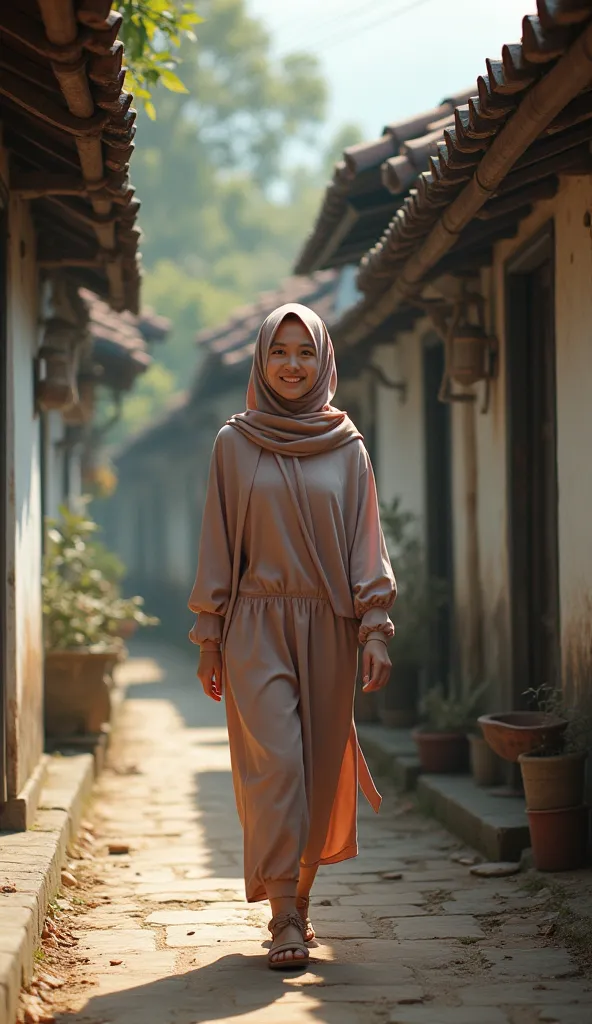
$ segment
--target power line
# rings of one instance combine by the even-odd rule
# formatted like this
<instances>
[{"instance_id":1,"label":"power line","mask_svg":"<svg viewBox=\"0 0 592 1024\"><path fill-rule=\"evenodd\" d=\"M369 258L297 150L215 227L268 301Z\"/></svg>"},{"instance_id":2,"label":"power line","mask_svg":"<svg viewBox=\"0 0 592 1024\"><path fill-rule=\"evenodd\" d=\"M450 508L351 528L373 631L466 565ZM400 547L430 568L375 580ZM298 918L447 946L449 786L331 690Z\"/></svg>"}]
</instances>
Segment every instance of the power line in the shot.
<instances>
[{"instance_id":1,"label":"power line","mask_svg":"<svg viewBox=\"0 0 592 1024\"><path fill-rule=\"evenodd\" d=\"M341 42L352 38L352 31L355 31L356 37L370 29L395 19L410 12L411 11L433 1L434 0L414 0L404 6L372 20L363 25L353 29L348 27L343 32L339 32L335 35L327 37L319 41L315 40L315 49L325 50ZM310 45L310 38L304 39L299 43L292 44L290 49L297 49L303 46ZM364 14L368 13L368 7L363 12Z\"/></svg>"},{"instance_id":2,"label":"power line","mask_svg":"<svg viewBox=\"0 0 592 1024\"><path fill-rule=\"evenodd\" d=\"M385 0L381 0L371 4L361 4L357 0L354 4L340 10L339 15L334 14L324 18L320 22L315 25L315 31L328 27L333 27L338 16L340 23L345 19L347 21L349 16L357 17L385 4ZM294 17L290 17L285 21L281 23L273 29L274 34L280 34L293 27L302 28L303 19L302 15ZM390 7L392 0L386 0L386 2Z\"/></svg>"}]
</instances>

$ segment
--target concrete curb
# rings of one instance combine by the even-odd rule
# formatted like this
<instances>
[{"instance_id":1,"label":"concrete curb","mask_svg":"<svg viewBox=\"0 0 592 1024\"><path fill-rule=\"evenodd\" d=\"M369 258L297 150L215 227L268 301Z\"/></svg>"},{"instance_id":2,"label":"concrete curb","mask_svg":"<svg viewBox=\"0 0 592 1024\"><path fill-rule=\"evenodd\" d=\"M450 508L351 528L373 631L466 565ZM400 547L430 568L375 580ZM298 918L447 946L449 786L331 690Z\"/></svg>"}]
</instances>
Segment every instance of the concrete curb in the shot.
<instances>
[{"instance_id":1,"label":"concrete curb","mask_svg":"<svg viewBox=\"0 0 592 1024\"><path fill-rule=\"evenodd\" d=\"M420 807L427 813L435 817L466 843L493 861L519 861L523 850L530 845L529 831L523 798L498 794L494 791L478 787L470 776L434 775L422 774L414 743L409 730L390 729L379 725L358 725L360 741L371 765L378 773L391 779L400 791L416 790Z\"/></svg>"},{"instance_id":2,"label":"concrete curb","mask_svg":"<svg viewBox=\"0 0 592 1024\"><path fill-rule=\"evenodd\" d=\"M78 754L73 756L55 756L50 759L35 821L29 832L0 832L0 887L9 883L17 889L14 893L0 892L0 1024L15 1024L21 985L30 983L34 965L34 954L39 942L48 905L60 887L62 867L66 860L67 848L79 829L84 807L91 794L95 775L94 761L91 754Z\"/></svg>"}]
</instances>

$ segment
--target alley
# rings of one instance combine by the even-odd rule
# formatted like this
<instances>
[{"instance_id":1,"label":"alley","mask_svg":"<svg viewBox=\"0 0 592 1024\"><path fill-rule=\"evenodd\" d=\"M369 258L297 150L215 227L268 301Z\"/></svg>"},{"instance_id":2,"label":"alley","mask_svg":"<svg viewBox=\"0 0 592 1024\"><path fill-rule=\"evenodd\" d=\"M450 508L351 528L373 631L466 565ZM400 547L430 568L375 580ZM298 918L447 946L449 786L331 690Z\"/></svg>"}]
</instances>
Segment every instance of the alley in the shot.
<instances>
[{"instance_id":1,"label":"alley","mask_svg":"<svg viewBox=\"0 0 592 1024\"><path fill-rule=\"evenodd\" d=\"M69 863L78 886L65 889L55 905L56 923L62 934L72 933L77 942L70 948L46 942L39 971L67 979L64 986L43 994L59 1024L201 1024L237 1020L244 1024L379 1024L534 1024L539 1021L578 1024L592 1023L592 987L569 954L549 937L549 889L525 889L521 876L487 880L470 873L471 854L434 823L418 814L408 800L387 791L379 818L360 806L361 857L321 871L312 915L319 935L307 973L279 975L268 970L265 961L267 906L244 904L241 870L241 838L233 800L223 710L202 696L195 678L192 654L146 647L147 655L127 662L128 697L107 768L100 779L87 822L95 835L86 855Z\"/></svg>"}]
</instances>

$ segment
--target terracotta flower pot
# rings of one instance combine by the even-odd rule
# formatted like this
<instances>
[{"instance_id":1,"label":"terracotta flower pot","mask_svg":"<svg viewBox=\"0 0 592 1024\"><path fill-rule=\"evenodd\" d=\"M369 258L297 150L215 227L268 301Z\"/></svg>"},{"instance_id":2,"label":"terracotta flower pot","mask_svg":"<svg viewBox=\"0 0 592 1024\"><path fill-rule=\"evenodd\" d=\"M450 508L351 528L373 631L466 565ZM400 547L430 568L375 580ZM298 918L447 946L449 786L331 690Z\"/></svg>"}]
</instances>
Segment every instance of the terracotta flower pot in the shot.
<instances>
[{"instance_id":1,"label":"terracotta flower pot","mask_svg":"<svg viewBox=\"0 0 592 1024\"><path fill-rule=\"evenodd\" d=\"M551 714L536 712L511 712L503 714L484 715L477 719L488 745L502 758L516 763L520 754L528 753L537 748L557 741L567 726L567 721Z\"/></svg>"},{"instance_id":2,"label":"terracotta flower pot","mask_svg":"<svg viewBox=\"0 0 592 1024\"><path fill-rule=\"evenodd\" d=\"M554 871L575 870L584 866L586 862L589 836L589 809L583 805L569 808L542 810L528 810L530 833L535 868L540 871Z\"/></svg>"},{"instance_id":3,"label":"terracotta flower pot","mask_svg":"<svg viewBox=\"0 0 592 1024\"><path fill-rule=\"evenodd\" d=\"M466 734L462 733L431 732L420 729L415 729L412 734L417 747L422 770L427 773L444 774L459 774L465 772L468 766L468 746Z\"/></svg>"},{"instance_id":4,"label":"terracotta flower pot","mask_svg":"<svg viewBox=\"0 0 592 1024\"><path fill-rule=\"evenodd\" d=\"M469 734L471 774L476 784L480 786L493 786L500 780L500 762L498 757L482 736L475 734Z\"/></svg>"},{"instance_id":5,"label":"terracotta flower pot","mask_svg":"<svg viewBox=\"0 0 592 1024\"><path fill-rule=\"evenodd\" d=\"M86 649L74 650L58 650L46 652L45 661L45 728L47 736L60 737L98 733L111 716L111 689L108 677L118 658L117 652L92 653Z\"/></svg>"},{"instance_id":6,"label":"terracotta flower pot","mask_svg":"<svg viewBox=\"0 0 592 1024\"><path fill-rule=\"evenodd\" d=\"M521 754L519 758L525 793L527 809L535 811L575 807L582 805L584 797L586 753L573 753L554 756L540 757Z\"/></svg>"}]
</instances>

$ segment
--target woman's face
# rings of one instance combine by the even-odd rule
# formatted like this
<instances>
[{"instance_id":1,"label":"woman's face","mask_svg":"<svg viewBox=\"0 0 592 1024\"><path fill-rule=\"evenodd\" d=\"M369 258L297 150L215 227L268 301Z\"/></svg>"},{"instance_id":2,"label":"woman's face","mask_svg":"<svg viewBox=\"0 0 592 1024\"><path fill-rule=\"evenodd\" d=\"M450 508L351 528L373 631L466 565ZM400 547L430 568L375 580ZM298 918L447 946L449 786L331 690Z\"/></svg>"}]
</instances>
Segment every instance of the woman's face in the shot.
<instances>
[{"instance_id":1,"label":"woman's face","mask_svg":"<svg viewBox=\"0 0 592 1024\"><path fill-rule=\"evenodd\" d=\"M308 331L301 321L289 319L282 322L277 330L268 355L266 371L269 384L282 398L294 400L306 395L313 387L317 379L319 370L316 349Z\"/></svg>"}]
</instances>

